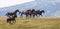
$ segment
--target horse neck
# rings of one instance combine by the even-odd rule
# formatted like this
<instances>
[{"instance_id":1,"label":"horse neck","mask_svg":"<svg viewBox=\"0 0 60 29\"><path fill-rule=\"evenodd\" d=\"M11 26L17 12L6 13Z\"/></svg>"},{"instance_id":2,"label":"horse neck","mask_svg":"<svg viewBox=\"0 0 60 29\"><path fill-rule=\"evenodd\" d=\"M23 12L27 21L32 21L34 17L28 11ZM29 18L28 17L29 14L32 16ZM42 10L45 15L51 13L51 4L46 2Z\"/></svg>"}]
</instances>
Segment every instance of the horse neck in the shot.
<instances>
[{"instance_id":1,"label":"horse neck","mask_svg":"<svg viewBox=\"0 0 60 29\"><path fill-rule=\"evenodd\" d=\"M34 10L30 11L33 12L34 12Z\"/></svg>"},{"instance_id":2,"label":"horse neck","mask_svg":"<svg viewBox=\"0 0 60 29\"><path fill-rule=\"evenodd\" d=\"M41 11L41 15L43 12L44 11Z\"/></svg>"},{"instance_id":3,"label":"horse neck","mask_svg":"<svg viewBox=\"0 0 60 29\"><path fill-rule=\"evenodd\" d=\"M19 11L15 11L13 13L15 14Z\"/></svg>"}]
</instances>

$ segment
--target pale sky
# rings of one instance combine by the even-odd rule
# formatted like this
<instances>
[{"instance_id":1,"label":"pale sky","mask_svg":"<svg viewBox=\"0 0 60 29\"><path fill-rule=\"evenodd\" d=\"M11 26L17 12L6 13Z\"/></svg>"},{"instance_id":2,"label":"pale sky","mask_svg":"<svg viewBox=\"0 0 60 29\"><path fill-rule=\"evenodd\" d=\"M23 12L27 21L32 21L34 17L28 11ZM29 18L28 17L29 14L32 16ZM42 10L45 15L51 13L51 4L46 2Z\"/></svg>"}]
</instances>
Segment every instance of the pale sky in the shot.
<instances>
[{"instance_id":1,"label":"pale sky","mask_svg":"<svg viewBox=\"0 0 60 29\"><path fill-rule=\"evenodd\" d=\"M35 1L33 0L0 0L0 8L6 7L14 5L21 4L28 2Z\"/></svg>"}]
</instances>

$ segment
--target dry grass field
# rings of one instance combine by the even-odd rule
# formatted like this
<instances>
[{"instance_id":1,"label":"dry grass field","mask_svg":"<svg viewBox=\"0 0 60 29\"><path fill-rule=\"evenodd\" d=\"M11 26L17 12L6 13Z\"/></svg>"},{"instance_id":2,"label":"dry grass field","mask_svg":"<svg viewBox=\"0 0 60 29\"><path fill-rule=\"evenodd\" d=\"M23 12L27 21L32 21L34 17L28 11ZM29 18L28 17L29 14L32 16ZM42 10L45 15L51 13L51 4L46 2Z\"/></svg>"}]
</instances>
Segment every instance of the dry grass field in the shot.
<instances>
[{"instance_id":1,"label":"dry grass field","mask_svg":"<svg viewBox=\"0 0 60 29\"><path fill-rule=\"evenodd\" d=\"M18 18L20 17L16 18L16 23L15 23L12 25L11 25L7 23L6 22L6 17L0 17L0 29L60 29L60 18Z\"/></svg>"}]
</instances>

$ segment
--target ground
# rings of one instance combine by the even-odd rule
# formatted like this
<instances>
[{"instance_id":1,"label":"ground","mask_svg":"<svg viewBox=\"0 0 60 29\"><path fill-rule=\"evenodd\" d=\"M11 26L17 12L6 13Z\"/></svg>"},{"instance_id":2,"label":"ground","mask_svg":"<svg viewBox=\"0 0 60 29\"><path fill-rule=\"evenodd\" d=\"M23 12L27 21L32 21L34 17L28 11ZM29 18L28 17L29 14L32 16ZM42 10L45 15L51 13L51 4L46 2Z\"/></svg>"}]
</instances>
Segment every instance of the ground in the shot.
<instances>
[{"instance_id":1,"label":"ground","mask_svg":"<svg viewBox=\"0 0 60 29\"><path fill-rule=\"evenodd\" d=\"M34 18L19 18L21 17L16 18L16 23L15 23L12 25L11 25L6 22L6 18L8 17L0 17L0 29L60 29L60 18L56 17L58 18L55 17L54 19L53 17L49 18L44 18L40 17Z\"/></svg>"}]
</instances>

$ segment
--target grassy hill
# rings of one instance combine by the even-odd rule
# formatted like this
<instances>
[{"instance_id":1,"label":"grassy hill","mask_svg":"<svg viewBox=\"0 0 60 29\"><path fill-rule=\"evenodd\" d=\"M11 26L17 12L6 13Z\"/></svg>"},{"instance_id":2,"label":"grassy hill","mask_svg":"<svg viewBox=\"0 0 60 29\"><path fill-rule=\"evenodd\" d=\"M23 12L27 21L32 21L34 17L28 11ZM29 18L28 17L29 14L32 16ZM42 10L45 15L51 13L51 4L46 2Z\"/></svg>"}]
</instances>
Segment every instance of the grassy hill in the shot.
<instances>
[{"instance_id":1,"label":"grassy hill","mask_svg":"<svg viewBox=\"0 0 60 29\"><path fill-rule=\"evenodd\" d=\"M16 23L15 23L12 25L11 25L7 23L6 22L6 17L0 17L0 29L60 29L60 18L18 18L20 17L16 18Z\"/></svg>"}]
</instances>

